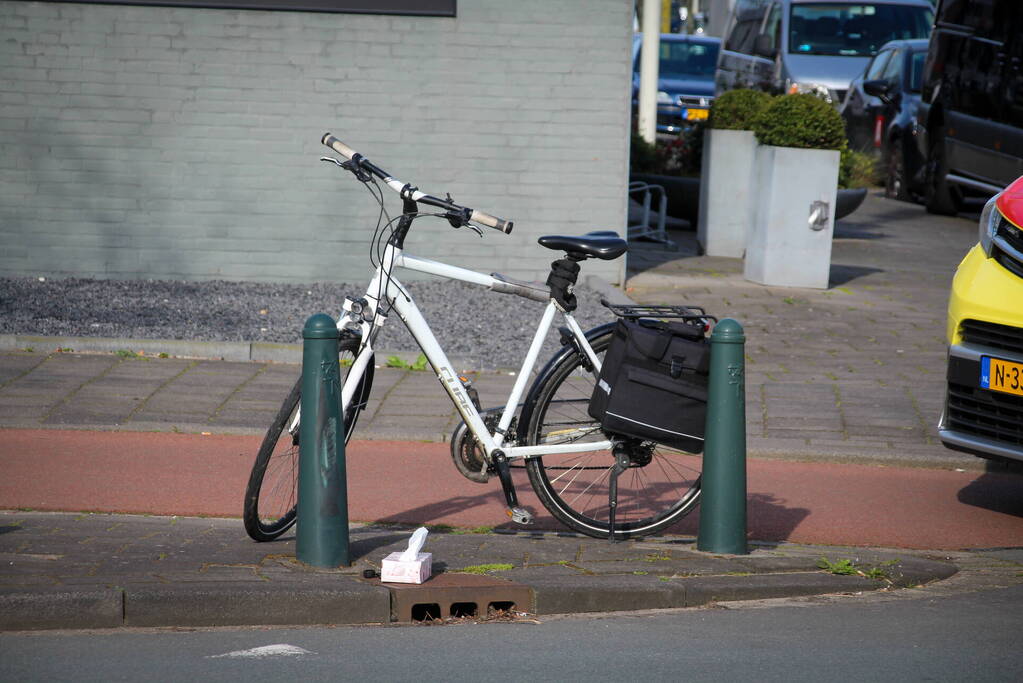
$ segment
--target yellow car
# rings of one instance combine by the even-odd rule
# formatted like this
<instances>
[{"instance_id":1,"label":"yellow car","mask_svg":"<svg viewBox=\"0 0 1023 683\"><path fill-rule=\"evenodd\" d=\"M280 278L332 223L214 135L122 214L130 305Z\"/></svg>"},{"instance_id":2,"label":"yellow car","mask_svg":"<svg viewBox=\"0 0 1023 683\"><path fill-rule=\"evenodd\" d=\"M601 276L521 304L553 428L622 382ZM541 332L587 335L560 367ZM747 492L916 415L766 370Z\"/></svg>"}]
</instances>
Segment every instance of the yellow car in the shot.
<instances>
[{"instance_id":1,"label":"yellow car","mask_svg":"<svg viewBox=\"0 0 1023 683\"><path fill-rule=\"evenodd\" d=\"M986 204L979 223L980 241L967 255L957 269L949 301L947 334L949 345L946 401L939 425L939 436L945 446L991 459L1023 462L1023 178L1019 178Z\"/></svg>"}]
</instances>

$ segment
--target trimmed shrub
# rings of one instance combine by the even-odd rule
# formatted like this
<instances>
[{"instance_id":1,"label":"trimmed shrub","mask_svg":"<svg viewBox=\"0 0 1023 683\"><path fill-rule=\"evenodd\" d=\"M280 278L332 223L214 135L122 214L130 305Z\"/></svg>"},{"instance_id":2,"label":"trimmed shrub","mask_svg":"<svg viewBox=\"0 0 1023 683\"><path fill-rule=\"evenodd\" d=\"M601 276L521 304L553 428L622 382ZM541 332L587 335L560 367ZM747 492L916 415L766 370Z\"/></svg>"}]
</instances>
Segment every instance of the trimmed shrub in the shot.
<instances>
[{"instance_id":1,"label":"trimmed shrub","mask_svg":"<svg viewBox=\"0 0 1023 683\"><path fill-rule=\"evenodd\" d=\"M712 105L709 122L709 126L713 129L744 130L752 130L752 122L771 102L773 97L766 92L743 89L727 91L715 99Z\"/></svg>"},{"instance_id":2,"label":"trimmed shrub","mask_svg":"<svg viewBox=\"0 0 1023 683\"><path fill-rule=\"evenodd\" d=\"M659 171L658 159L655 145L647 142L637 133L633 132L631 137L630 156L630 171L640 173L655 173Z\"/></svg>"},{"instance_id":3,"label":"trimmed shrub","mask_svg":"<svg viewBox=\"0 0 1023 683\"><path fill-rule=\"evenodd\" d=\"M874 158L865 153L845 148L841 153L838 186L842 189L862 188L883 184L883 177Z\"/></svg>"},{"instance_id":4,"label":"trimmed shrub","mask_svg":"<svg viewBox=\"0 0 1023 683\"><path fill-rule=\"evenodd\" d=\"M788 94L777 97L754 119L752 127L758 141L762 144L784 147L841 150L848 146L842 117L833 106L812 94Z\"/></svg>"}]
</instances>

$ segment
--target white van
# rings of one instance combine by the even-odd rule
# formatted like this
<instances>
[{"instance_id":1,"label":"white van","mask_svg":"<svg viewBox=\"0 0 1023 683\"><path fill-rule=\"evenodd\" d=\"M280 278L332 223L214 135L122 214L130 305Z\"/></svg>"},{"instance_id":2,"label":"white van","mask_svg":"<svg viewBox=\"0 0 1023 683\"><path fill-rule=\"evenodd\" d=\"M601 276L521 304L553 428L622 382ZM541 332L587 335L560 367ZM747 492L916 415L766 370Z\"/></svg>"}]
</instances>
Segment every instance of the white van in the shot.
<instances>
[{"instance_id":1,"label":"white van","mask_svg":"<svg viewBox=\"0 0 1023 683\"><path fill-rule=\"evenodd\" d=\"M852 79L859 75L881 46L891 40L925 38L929 36L933 22L932 6L930 0L868 0L864 2L833 0L737 0L725 32L725 40L720 52L715 78L715 93L738 88L758 89L774 93L806 92L816 94L836 106L840 105Z\"/></svg>"}]
</instances>

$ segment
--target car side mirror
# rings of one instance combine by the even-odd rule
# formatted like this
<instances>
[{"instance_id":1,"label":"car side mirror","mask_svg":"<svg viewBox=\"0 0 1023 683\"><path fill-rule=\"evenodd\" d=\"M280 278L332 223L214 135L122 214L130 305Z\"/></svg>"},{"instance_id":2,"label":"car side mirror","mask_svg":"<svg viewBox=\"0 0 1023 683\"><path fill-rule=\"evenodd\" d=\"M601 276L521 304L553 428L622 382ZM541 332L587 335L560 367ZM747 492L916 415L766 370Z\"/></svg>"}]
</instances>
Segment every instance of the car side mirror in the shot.
<instances>
[{"instance_id":1,"label":"car side mirror","mask_svg":"<svg viewBox=\"0 0 1023 683\"><path fill-rule=\"evenodd\" d=\"M778 51L774 48L771 36L767 34L760 34L756 36L753 47L753 51L755 55L770 59L774 59Z\"/></svg>"},{"instance_id":2,"label":"car side mirror","mask_svg":"<svg viewBox=\"0 0 1023 683\"><path fill-rule=\"evenodd\" d=\"M874 80L864 81L862 85L863 89L867 94L878 98L887 103L891 102L890 91L891 84L886 79L876 79Z\"/></svg>"}]
</instances>

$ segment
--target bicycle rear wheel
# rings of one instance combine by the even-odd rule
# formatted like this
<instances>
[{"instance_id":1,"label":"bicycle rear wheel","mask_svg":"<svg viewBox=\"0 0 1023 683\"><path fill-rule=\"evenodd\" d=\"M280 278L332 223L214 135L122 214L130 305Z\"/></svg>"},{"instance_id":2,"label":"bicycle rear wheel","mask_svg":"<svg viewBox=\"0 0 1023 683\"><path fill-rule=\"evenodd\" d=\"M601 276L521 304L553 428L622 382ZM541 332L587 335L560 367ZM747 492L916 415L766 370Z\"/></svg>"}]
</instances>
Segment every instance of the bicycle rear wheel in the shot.
<instances>
[{"instance_id":1,"label":"bicycle rear wheel","mask_svg":"<svg viewBox=\"0 0 1023 683\"><path fill-rule=\"evenodd\" d=\"M653 443L629 442L630 466L618 479L618 501L614 537L623 539L650 535L671 526L695 508L699 500L702 457ZM541 502L555 518L570 528L592 537L607 538L609 534L609 480L614 460L610 450L548 455L527 460L526 465L530 481ZM606 436L587 411L596 378L585 366L579 353L567 346L552 363L533 404L524 411L529 413L526 439L530 446L606 440ZM609 332L589 340L598 357L603 357L611 340Z\"/></svg>"},{"instance_id":2,"label":"bicycle rear wheel","mask_svg":"<svg viewBox=\"0 0 1023 683\"><path fill-rule=\"evenodd\" d=\"M253 465L246 491L243 518L245 528L249 536L256 541L271 541L287 531L296 521L299 462L299 424L295 425L293 431L288 430L300 405L301 393L300 377L283 403L278 413L268 429ZM373 364L371 359L344 416L345 442L349 441L354 430L360 411L364 407L372 386ZM359 338L345 337L339 342L339 357L343 384L350 364L359 348Z\"/></svg>"}]
</instances>

